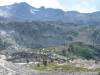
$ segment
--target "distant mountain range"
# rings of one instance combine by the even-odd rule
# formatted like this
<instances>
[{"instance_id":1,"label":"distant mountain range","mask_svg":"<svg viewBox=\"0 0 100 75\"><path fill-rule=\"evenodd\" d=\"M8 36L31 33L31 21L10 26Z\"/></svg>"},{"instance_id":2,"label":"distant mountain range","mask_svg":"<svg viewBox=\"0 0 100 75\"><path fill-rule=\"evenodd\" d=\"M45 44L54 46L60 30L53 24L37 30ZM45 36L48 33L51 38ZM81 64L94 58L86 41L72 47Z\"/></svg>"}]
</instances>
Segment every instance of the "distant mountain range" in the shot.
<instances>
[{"instance_id":1,"label":"distant mountain range","mask_svg":"<svg viewBox=\"0 0 100 75\"><path fill-rule=\"evenodd\" d=\"M75 11L68 11L66 12L60 9L46 8L45 7L35 8L24 2L20 3L16 3L11 5L1 6L0 7L0 20L3 21L27 21L25 20L30 21L60 21L69 23L88 24L100 24L100 20L99 22L100 16L100 11L91 13L82 13Z\"/></svg>"}]
</instances>

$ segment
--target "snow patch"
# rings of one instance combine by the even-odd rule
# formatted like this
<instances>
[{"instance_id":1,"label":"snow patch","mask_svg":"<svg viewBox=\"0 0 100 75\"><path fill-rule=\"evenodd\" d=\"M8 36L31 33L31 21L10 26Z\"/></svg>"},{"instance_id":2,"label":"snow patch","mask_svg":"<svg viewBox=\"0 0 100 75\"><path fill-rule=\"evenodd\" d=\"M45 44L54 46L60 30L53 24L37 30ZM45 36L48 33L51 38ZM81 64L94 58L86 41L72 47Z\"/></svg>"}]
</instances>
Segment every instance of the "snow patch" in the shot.
<instances>
[{"instance_id":1,"label":"snow patch","mask_svg":"<svg viewBox=\"0 0 100 75\"><path fill-rule=\"evenodd\" d=\"M0 11L0 16L6 17L10 17L11 15L11 14L5 11L1 10Z\"/></svg>"},{"instance_id":2,"label":"snow patch","mask_svg":"<svg viewBox=\"0 0 100 75\"><path fill-rule=\"evenodd\" d=\"M33 13L40 11L36 9L31 9L30 12Z\"/></svg>"},{"instance_id":3,"label":"snow patch","mask_svg":"<svg viewBox=\"0 0 100 75\"><path fill-rule=\"evenodd\" d=\"M1 10L0 11L0 16L7 17L11 16L8 12Z\"/></svg>"},{"instance_id":4,"label":"snow patch","mask_svg":"<svg viewBox=\"0 0 100 75\"><path fill-rule=\"evenodd\" d=\"M7 33L5 31L1 30L0 33L2 35L6 35Z\"/></svg>"},{"instance_id":5,"label":"snow patch","mask_svg":"<svg viewBox=\"0 0 100 75\"><path fill-rule=\"evenodd\" d=\"M3 35L12 34L16 32L12 30L13 31L8 31L0 30L0 35Z\"/></svg>"},{"instance_id":6,"label":"snow patch","mask_svg":"<svg viewBox=\"0 0 100 75\"><path fill-rule=\"evenodd\" d=\"M35 13L31 8L30 12L34 14Z\"/></svg>"},{"instance_id":7,"label":"snow patch","mask_svg":"<svg viewBox=\"0 0 100 75\"><path fill-rule=\"evenodd\" d=\"M15 31L13 30L8 32L11 34L15 33Z\"/></svg>"},{"instance_id":8,"label":"snow patch","mask_svg":"<svg viewBox=\"0 0 100 75\"><path fill-rule=\"evenodd\" d=\"M5 7L8 9L13 9L9 6Z\"/></svg>"}]
</instances>

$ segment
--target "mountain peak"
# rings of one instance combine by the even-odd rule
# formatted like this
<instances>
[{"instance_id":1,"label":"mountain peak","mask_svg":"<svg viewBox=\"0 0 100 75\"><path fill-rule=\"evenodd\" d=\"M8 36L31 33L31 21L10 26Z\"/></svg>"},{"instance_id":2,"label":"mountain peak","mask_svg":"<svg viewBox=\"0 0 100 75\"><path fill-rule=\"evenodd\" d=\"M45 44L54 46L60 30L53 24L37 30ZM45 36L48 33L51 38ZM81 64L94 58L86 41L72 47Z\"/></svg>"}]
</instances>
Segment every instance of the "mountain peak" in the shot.
<instances>
[{"instance_id":1,"label":"mountain peak","mask_svg":"<svg viewBox=\"0 0 100 75\"><path fill-rule=\"evenodd\" d=\"M13 6L24 7L31 7L28 3L24 2L20 2L22 3L14 3Z\"/></svg>"},{"instance_id":2,"label":"mountain peak","mask_svg":"<svg viewBox=\"0 0 100 75\"><path fill-rule=\"evenodd\" d=\"M19 4L24 5L28 5L28 3L24 2L17 3L17 2L12 5L18 5Z\"/></svg>"},{"instance_id":3,"label":"mountain peak","mask_svg":"<svg viewBox=\"0 0 100 75\"><path fill-rule=\"evenodd\" d=\"M21 2L21 3L18 4L20 5L29 5L29 4L25 2Z\"/></svg>"}]
</instances>

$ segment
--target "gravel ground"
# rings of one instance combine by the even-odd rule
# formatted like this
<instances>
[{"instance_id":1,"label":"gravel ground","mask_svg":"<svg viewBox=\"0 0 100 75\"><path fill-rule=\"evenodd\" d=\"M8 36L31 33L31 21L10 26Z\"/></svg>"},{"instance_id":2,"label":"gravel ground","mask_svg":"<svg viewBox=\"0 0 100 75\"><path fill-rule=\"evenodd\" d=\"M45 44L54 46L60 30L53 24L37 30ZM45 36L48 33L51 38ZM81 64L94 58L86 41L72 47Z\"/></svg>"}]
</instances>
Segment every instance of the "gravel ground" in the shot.
<instances>
[{"instance_id":1,"label":"gravel ground","mask_svg":"<svg viewBox=\"0 0 100 75\"><path fill-rule=\"evenodd\" d=\"M0 75L98 75L98 73L94 72L52 72L44 73L40 73L36 71L31 70L23 66L17 64L13 64L15 63L10 62L0 59Z\"/></svg>"},{"instance_id":2,"label":"gravel ground","mask_svg":"<svg viewBox=\"0 0 100 75\"><path fill-rule=\"evenodd\" d=\"M39 74L35 71L31 71L33 70L28 69L25 67L18 65L11 63L13 62L8 62L4 60L1 60L0 58L0 75L37 75Z\"/></svg>"},{"instance_id":3,"label":"gravel ground","mask_svg":"<svg viewBox=\"0 0 100 75\"><path fill-rule=\"evenodd\" d=\"M96 72L53 72L49 73L40 73L40 75L98 75L98 73Z\"/></svg>"}]
</instances>

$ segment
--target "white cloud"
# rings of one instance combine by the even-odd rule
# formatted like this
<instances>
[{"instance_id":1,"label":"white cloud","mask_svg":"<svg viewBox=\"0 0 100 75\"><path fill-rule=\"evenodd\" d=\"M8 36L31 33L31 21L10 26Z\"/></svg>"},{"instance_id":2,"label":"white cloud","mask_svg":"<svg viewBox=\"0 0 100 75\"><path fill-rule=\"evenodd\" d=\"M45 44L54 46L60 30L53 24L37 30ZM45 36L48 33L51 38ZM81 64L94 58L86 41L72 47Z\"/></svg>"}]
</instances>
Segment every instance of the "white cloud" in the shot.
<instances>
[{"instance_id":1,"label":"white cloud","mask_svg":"<svg viewBox=\"0 0 100 75\"><path fill-rule=\"evenodd\" d=\"M99 5L100 7L100 0L59 0L63 7L65 7L67 11L71 10L69 11L73 10L78 11L84 13L89 13L94 12L98 10L100 10Z\"/></svg>"},{"instance_id":2,"label":"white cloud","mask_svg":"<svg viewBox=\"0 0 100 75\"><path fill-rule=\"evenodd\" d=\"M86 13L90 13L98 10L96 10L96 9L92 7L91 9L91 7L87 7L83 6L83 7L80 5L78 5L73 9L76 10L82 13L82 12Z\"/></svg>"},{"instance_id":3,"label":"white cloud","mask_svg":"<svg viewBox=\"0 0 100 75\"><path fill-rule=\"evenodd\" d=\"M27 2L36 7L44 6L47 7L52 7L55 8L53 7L57 8L61 8L61 6L57 0L32 0L28 1L30 0L26 0Z\"/></svg>"},{"instance_id":4,"label":"white cloud","mask_svg":"<svg viewBox=\"0 0 100 75\"><path fill-rule=\"evenodd\" d=\"M92 4L94 0L87 0L89 1L85 0L81 2L77 8L78 8L78 11L83 12L89 13L92 12L97 11L96 7L93 5Z\"/></svg>"},{"instance_id":5,"label":"white cloud","mask_svg":"<svg viewBox=\"0 0 100 75\"><path fill-rule=\"evenodd\" d=\"M79 5L75 5L74 7L65 8L69 11L69 10L72 11L73 10L78 11L82 13L90 13L96 11L97 11L95 7L91 7L86 4L77 4Z\"/></svg>"}]
</instances>

